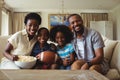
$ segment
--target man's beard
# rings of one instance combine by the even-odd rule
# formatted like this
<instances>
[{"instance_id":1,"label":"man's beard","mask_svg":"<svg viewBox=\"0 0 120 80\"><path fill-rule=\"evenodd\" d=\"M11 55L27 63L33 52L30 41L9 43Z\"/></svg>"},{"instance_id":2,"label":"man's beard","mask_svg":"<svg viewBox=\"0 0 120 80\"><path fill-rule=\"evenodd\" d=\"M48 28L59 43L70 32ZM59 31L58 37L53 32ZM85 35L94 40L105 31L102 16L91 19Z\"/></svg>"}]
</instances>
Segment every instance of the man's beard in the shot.
<instances>
[{"instance_id":1,"label":"man's beard","mask_svg":"<svg viewBox=\"0 0 120 80\"><path fill-rule=\"evenodd\" d=\"M78 34L83 34L84 31L84 27L81 23L80 28L82 28L78 31L74 31Z\"/></svg>"}]
</instances>

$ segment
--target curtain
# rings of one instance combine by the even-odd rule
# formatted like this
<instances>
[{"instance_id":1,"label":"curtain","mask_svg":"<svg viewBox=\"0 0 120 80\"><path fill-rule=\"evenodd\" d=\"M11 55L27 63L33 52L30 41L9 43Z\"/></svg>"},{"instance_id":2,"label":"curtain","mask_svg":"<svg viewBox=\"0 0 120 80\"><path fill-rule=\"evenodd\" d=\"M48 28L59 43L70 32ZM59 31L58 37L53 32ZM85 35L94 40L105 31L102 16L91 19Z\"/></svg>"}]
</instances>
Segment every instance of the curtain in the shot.
<instances>
[{"instance_id":1,"label":"curtain","mask_svg":"<svg viewBox=\"0 0 120 80\"><path fill-rule=\"evenodd\" d=\"M23 29L24 29L24 17L26 16L27 12L14 12L13 15L13 27L12 31L13 29L12 33L14 33Z\"/></svg>"},{"instance_id":2,"label":"curtain","mask_svg":"<svg viewBox=\"0 0 120 80\"><path fill-rule=\"evenodd\" d=\"M12 19L13 15L13 12L11 11L8 12L9 18L9 22L8 20L9 24L8 22L9 26L8 30L9 28L9 35L11 35L13 31L12 28L13 30L13 17Z\"/></svg>"},{"instance_id":3,"label":"curtain","mask_svg":"<svg viewBox=\"0 0 120 80\"><path fill-rule=\"evenodd\" d=\"M83 25L84 23L85 27L90 27L90 21L108 21L108 13L82 13L80 14L83 20Z\"/></svg>"},{"instance_id":4,"label":"curtain","mask_svg":"<svg viewBox=\"0 0 120 80\"><path fill-rule=\"evenodd\" d=\"M1 22L1 34L2 36L9 35L9 12L11 12L7 9L3 7L2 9Z\"/></svg>"}]
</instances>

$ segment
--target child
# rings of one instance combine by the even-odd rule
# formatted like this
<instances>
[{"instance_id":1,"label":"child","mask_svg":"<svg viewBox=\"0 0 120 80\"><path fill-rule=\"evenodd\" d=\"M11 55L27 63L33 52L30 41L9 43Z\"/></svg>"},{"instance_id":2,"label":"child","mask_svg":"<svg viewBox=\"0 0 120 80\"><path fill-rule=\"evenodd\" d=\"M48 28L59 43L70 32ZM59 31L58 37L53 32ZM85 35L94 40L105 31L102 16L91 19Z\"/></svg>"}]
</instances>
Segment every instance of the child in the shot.
<instances>
[{"instance_id":1,"label":"child","mask_svg":"<svg viewBox=\"0 0 120 80\"><path fill-rule=\"evenodd\" d=\"M70 67L73 62L74 62L75 58L75 53L73 52L75 52L72 44L71 43L72 38L73 40L73 36L71 31L67 26L63 25L56 25L58 26L54 26L50 31L50 40L55 42L58 43L57 50L58 55L59 55L62 60L62 66L61 64L60 69L68 69L68 70L72 67Z\"/></svg>"},{"instance_id":2,"label":"child","mask_svg":"<svg viewBox=\"0 0 120 80\"><path fill-rule=\"evenodd\" d=\"M47 28L41 27L38 31L38 32L37 36L38 40L34 46L32 51L31 56L33 56L37 58L38 60L36 64L35 68L46 69L52 68L51 67L51 65L42 63L40 60L40 56L41 52L49 50L50 51L54 51L55 53L55 48L51 47L51 45L55 47L54 44L48 44L47 42L49 38L49 32Z\"/></svg>"}]
</instances>

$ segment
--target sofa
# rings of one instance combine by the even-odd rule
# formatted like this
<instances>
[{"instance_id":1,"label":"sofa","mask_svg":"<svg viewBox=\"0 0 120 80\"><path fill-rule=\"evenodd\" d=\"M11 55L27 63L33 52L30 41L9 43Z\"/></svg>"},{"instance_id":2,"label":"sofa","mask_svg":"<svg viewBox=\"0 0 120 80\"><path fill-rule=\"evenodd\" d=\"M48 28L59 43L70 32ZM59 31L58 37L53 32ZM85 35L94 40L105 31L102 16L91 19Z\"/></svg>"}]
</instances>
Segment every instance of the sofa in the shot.
<instances>
[{"instance_id":1,"label":"sofa","mask_svg":"<svg viewBox=\"0 0 120 80\"><path fill-rule=\"evenodd\" d=\"M102 35L103 39L104 43L105 43L104 52L104 57L108 60L110 68L110 69L106 75L103 76L105 76L111 80L120 80L120 41L111 40L103 36ZM0 61L3 56L3 53L5 49L6 43L7 45L7 39L11 36L0 36Z\"/></svg>"}]
</instances>

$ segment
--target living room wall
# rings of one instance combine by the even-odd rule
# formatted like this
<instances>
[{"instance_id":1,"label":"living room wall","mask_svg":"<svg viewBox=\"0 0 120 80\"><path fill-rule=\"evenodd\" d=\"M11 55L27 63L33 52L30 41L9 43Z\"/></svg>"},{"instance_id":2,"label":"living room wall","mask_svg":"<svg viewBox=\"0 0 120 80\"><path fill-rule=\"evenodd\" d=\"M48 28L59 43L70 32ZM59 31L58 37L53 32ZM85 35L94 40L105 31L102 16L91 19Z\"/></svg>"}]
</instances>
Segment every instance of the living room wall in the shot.
<instances>
[{"instance_id":1,"label":"living room wall","mask_svg":"<svg viewBox=\"0 0 120 80\"><path fill-rule=\"evenodd\" d=\"M51 10L41 11L40 14L41 12L42 22L41 26L43 27L47 27L48 29L49 23L49 19L48 18L49 14L67 14L78 13L76 14L85 13L108 13L108 11L96 10L85 10L87 11L83 10L85 11L81 10L75 9L77 10L71 10L63 12L65 13L60 13L60 11Z\"/></svg>"},{"instance_id":2,"label":"living room wall","mask_svg":"<svg viewBox=\"0 0 120 80\"><path fill-rule=\"evenodd\" d=\"M48 28L49 23L48 22L48 18L49 14L65 14L76 13L80 14L81 11L79 10L80 11L76 10L70 10L66 12L66 10L64 13L60 13L60 9L59 11L55 10L46 10L39 12L41 13L42 21L41 27L42 26L43 27L47 27Z\"/></svg>"},{"instance_id":3,"label":"living room wall","mask_svg":"<svg viewBox=\"0 0 120 80\"><path fill-rule=\"evenodd\" d=\"M113 33L114 36L115 41L116 40L120 40L120 34L119 36L120 32L119 29L120 31L120 5L118 6L112 10L111 11L109 14L109 20L113 21L113 27L114 35Z\"/></svg>"}]
</instances>

